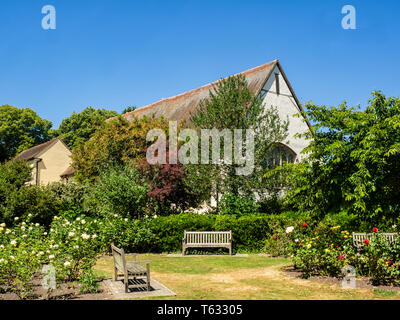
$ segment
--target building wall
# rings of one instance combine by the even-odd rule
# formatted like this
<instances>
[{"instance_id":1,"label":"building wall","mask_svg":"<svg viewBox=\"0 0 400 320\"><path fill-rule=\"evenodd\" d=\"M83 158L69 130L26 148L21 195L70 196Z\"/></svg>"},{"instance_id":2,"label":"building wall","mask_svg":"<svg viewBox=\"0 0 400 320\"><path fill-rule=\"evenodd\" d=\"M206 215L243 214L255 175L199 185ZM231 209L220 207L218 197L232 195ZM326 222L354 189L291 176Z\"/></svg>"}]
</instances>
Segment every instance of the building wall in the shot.
<instances>
[{"instance_id":1,"label":"building wall","mask_svg":"<svg viewBox=\"0 0 400 320\"><path fill-rule=\"evenodd\" d=\"M309 141L303 138L295 138L294 135L298 133L304 133L310 130L303 116L295 117L294 115L299 113L300 111L293 96L277 65L273 71L270 77L263 88L266 92L263 102L266 108L273 106L277 108L280 117L282 121L289 119L288 137L283 143L290 147L296 154L299 160L305 157L300 153L309 143ZM276 88L275 73L279 73L279 82L280 94L276 94Z\"/></svg>"},{"instance_id":2,"label":"building wall","mask_svg":"<svg viewBox=\"0 0 400 320\"><path fill-rule=\"evenodd\" d=\"M61 141L57 140L51 147L36 157L43 159L38 164L39 173L39 177L38 177L40 185L47 185L48 183L61 181L60 175L70 166L71 160L71 152Z\"/></svg>"}]
</instances>

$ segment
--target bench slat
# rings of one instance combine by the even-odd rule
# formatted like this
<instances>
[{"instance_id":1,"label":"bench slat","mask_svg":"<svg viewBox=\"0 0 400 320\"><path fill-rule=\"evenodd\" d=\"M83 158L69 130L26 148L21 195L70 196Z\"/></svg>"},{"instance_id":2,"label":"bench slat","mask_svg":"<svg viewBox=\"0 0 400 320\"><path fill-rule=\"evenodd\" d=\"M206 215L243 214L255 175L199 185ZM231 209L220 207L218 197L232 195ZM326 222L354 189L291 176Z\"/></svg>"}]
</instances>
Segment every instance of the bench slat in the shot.
<instances>
[{"instance_id":1,"label":"bench slat","mask_svg":"<svg viewBox=\"0 0 400 320\"><path fill-rule=\"evenodd\" d=\"M353 233L353 245L358 248L360 248L364 245L364 241L367 239L369 240L373 240L375 239L377 235L385 237L389 242L390 243L394 242L396 237L398 237L398 234L396 233Z\"/></svg>"}]
</instances>

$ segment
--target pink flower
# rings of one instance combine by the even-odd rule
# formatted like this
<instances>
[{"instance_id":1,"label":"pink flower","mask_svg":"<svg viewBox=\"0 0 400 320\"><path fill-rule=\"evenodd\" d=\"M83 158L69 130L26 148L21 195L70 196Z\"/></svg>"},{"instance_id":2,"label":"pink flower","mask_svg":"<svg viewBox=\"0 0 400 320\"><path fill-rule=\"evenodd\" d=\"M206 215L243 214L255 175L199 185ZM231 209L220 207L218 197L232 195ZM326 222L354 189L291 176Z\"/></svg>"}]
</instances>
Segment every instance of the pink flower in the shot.
<instances>
[{"instance_id":1,"label":"pink flower","mask_svg":"<svg viewBox=\"0 0 400 320\"><path fill-rule=\"evenodd\" d=\"M342 260L344 256L344 254L340 254L339 259Z\"/></svg>"},{"instance_id":2,"label":"pink flower","mask_svg":"<svg viewBox=\"0 0 400 320\"><path fill-rule=\"evenodd\" d=\"M275 236L273 240L277 241L275 240L277 240L277 236Z\"/></svg>"},{"instance_id":3,"label":"pink flower","mask_svg":"<svg viewBox=\"0 0 400 320\"><path fill-rule=\"evenodd\" d=\"M365 245L367 245L371 242L367 239L365 239L364 242Z\"/></svg>"},{"instance_id":4,"label":"pink flower","mask_svg":"<svg viewBox=\"0 0 400 320\"><path fill-rule=\"evenodd\" d=\"M305 222L303 223L303 227L307 227L308 224Z\"/></svg>"},{"instance_id":5,"label":"pink flower","mask_svg":"<svg viewBox=\"0 0 400 320\"><path fill-rule=\"evenodd\" d=\"M377 231L379 230L375 227L371 230L375 233L379 232Z\"/></svg>"}]
</instances>

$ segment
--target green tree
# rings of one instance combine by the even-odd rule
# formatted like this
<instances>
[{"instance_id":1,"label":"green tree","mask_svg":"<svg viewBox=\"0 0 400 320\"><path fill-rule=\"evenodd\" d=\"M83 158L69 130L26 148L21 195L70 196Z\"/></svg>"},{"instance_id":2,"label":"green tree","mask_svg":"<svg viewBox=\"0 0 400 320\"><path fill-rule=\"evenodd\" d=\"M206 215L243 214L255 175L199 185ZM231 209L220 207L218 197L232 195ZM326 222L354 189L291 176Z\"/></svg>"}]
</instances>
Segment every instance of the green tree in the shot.
<instances>
[{"instance_id":1,"label":"green tree","mask_svg":"<svg viewBox=\"0 0 400 320\"><path fill-rule=\"evenodd\" d=\"M196 182L198 188L203 187L218 201L221 194L228 193L235 195L240 193L249 194L255 189L263 188L260 177L265 167L266 157L271 151L275 142L283 142L287 135L288 121L281 121L275 106L265 106L260 98L255 96L248 87L248 84L244 76L240 75L221 80L212 90L209 97L201 102L199 109L192 115L190 121L196 128L207 129L229 130L234 137L234 129L253 129L255 134L254 170L252 174L239 176L236 172L236 168L243 166L237 163L227 164L215 164L195 166L188 166L188 170L191 171L191 180ZM222 157L223 145L220 152ZM245 139L245 133L242 138Z\"/></svg>"},{"instance_id":2,"label":"green tree","mask_svg":"<svg viewBox=\"0 0 400 320\"><path fill-rule=\"evenodd\" d=\"M8 105L2 105L0 108L0 162L2 162L10 159L20 152L31 147L45 142L54 137L55 132L51 129L52 125L50 121L40 118L31 108L26 108L20 109L16 107Z\"/></svg>"},{"instance_id":3,"label":"green tree","mask_svg":"<svg viewBox=\"0 0 400 320\"><path fill-rule=\"evenodd\" d=\"M70 117L64 119L61 124L57 132L59 136L71 149L75 149L77 147L90 139L96 130L105 120L118 115L117 111L113 111L104 109L97 109L89 107L78 113L74 112Z\"/></svg>"},{"instance_id":4,"label":"green tree","mask_svg":"<svg viewBox=\"0 0 400 320\"><path fill-rule=\"evenodd\" d=\"M323 216L329 213L336 213L345 214L356 217L361 221L389 223L398 217L400 210L400 98L386 98L380 91L374 92L365 111L350 107L345 102L338 107L315 106L312 102L306 105L308 118L314 123L315 133L306 135L310 140L310 146L304 151L308 153L308 161L277 170L288 170L291 174L288 180L289 188L286 197L286 202L301 209L313 210L317 215Z\"/></svg>"},{"instance_id":5,"label":"green tree","mask_svg":"<svg viewBox=\"0 0 400 320\"><path fill-rule=\"evenodd\" d=\"M80 182L92 182L96 180L103 168L116 165L123 165L135 162L146 157L146 148L153 143L146 141L146 137L149 130L156 128L164 129L166 133L168 129L168 122L161 118L152 118L144 117L140 119L136 118L129 122L120 116L109 123L103 123L89 140L75 149L72 156L76 180Z\"/></svg>"},{"instance_id":6,"label":"green tree","mask_svg":"<svg viewBox=\"0 0 400 320\"><path fill-rule=\"evenodd\" d=\"M4 206L8 195L13 191L19 190L23 186L32 179L32 170L28 164L24 161L16 160L14 161L9 161L0 165L0 206Z\"/></svg>"},{"instance_id":7,"label":"green tree","mask_svg":"<svg viewBox=\"0 0 400 320\"><path fill-rule=\"evenodd\" d=\"M126 113L133 112L135 109L136 111L136 106L129 106L123 110L121 114L122 114L122 115Z\"/></svg>"}]
</instances>

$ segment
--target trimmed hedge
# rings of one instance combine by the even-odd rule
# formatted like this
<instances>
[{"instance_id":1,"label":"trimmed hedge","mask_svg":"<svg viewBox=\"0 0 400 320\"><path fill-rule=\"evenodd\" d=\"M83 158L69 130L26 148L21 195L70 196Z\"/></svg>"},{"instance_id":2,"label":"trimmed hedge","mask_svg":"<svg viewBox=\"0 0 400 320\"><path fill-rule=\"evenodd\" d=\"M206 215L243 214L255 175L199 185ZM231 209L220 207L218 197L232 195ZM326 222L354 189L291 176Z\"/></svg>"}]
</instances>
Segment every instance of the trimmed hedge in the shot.
<instances>
[{"instance_id":1,"label":"trimmed hedge","mask_svg":"<svg viewBox=\"0 0 400 320\"><path fill-rule=\"evenodd\" d=\"M150 221L147 226L155 236L155 239L148 250L148 252L176 252L182 250L182 240L185 230L190 231L227 231L232 230L233 246L233 251L258 252L262 251L266 241L271 235L277 225L284 226L289 224L297 219L304 218L298 214L287 215L283 214L279 215L255 214L239 216L229 215L202 215L190 213L158 217Z\"/></svg>"}]
</instances>

